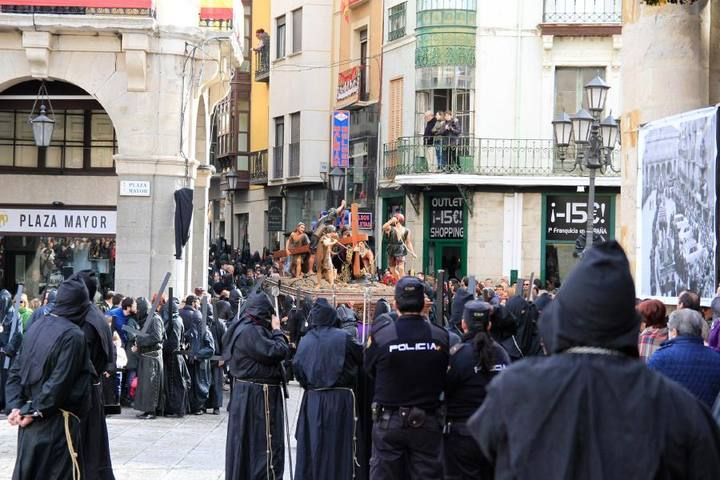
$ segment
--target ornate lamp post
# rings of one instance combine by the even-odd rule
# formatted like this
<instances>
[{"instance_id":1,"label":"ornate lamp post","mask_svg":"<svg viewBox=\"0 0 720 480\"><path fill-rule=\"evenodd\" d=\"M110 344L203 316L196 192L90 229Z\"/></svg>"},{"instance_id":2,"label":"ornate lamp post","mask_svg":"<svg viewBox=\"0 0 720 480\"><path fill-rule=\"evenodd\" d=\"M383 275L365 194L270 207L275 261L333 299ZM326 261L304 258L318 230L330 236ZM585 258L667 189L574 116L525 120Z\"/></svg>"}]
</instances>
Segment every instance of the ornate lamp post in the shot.
<instances>
[{"instance_id":1,"label":"ornate lamp post","mask_svg":"<svg viewBox=\"0 0 720 480\"><path fill-rule=\"evenodd\" d=\"M344 187L345 174L342 169L336 166L332 170L329 174L329 178L330 188L334 195L337 196L343 191ZM332 203L332 205L337 205L340 201Z\"/></svg>"},{"instance_id":2,"label":"ornate lamp post","mask_svg":"<svg viewBox=\"0 0 720 480\"><path fill-rule=\"evenodd\" d=\"M231 250L234 250L234 192L237 186L238 174L233 169L226 171L225 176L227 183L227 188L226 192L230 193L231 212L230 227L231 233L230 242Z\"/></svg>"},{"instance_id":3,"label":"ornate lamp post","mask_svg":"<svg viewBox=\"0 0 720 480\"><path fill-rule=\"evenodd\" d=\"M53 110L44 80L39 89L37 96L30 114L29 122L32 127L34 140L37 147L42 148L47 148L50 144L55 123ZM46 101L50 109L50 118L46 114ZM35 107L40 101L39 113L36 115Z\"/></svg>"},{"instance_id":4,"label":"ornate lamp post","mask_svg":"<svg viewBox=\"0 0 720 480\"><path fill-rule=\"evenodd\" d=\"M600 117L605 108L609 86L598 76L584 86L589 112L583 109L579 110L575 115L569 116L564 112L558 115L553 122L554 140L563 169L568 173L573 171L577 168L589 170L589 182L587 212L587 220L584 251L589 250L593 246L594 228L595 182L597 169L604 171L608 168L619 173L612 163L612 154L618 139L618 126L616 120L610 115L600 122ZM565 168L565 161L571 153L569 147L574 144L574 161L571 169Z\"/></svg>"}]
</instances>

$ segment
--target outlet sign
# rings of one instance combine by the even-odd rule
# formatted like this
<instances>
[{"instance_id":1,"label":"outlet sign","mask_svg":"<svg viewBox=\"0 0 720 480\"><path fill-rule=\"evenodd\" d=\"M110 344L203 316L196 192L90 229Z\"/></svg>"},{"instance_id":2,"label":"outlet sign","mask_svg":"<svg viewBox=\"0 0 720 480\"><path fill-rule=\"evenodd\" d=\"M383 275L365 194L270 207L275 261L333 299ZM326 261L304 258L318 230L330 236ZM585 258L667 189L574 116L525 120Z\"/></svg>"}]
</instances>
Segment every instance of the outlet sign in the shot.
<instances>
[{"instance_id":1,"label":"outlet sign","mask_svg":"<svg viewBox=\"0 0 720 480\"><path fill-rule=\"evenodd\" d=\"M547 241L575 241L579 235L585 231L587 223L587 195L546 195L546 210L545 237ZM594 232L608 239L614 237L614 232L610 232L611 196L603 195L596 195L594 209Z\"/></svg>"}]
</instances>

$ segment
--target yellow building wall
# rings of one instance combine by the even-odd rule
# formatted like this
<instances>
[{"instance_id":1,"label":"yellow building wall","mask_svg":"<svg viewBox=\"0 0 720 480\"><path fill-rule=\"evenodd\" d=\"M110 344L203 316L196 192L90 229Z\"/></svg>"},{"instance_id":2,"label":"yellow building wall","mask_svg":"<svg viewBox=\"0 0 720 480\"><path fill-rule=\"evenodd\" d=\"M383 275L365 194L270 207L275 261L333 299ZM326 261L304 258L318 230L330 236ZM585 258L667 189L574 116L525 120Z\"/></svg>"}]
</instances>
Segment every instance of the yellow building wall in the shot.
<instances>
[{"instance_id":1,"label":"yellow building wall","mask_svg":"<svg viewBox=\"0 0 720 480\"><path fill-rule=\"evenodd\" d=\"M251 123L250 144L250 149L254 152L268 149L269 141L269 83L265 82L258 82L254 81L255 63L254 53L251 49L248 54L251 55L251 75L253 79L251 87L251 104L250 119ZM254 33L258 28L262 28L267 32L271 32L270 0L254 0L252 3L252 48L257 47L259 42Z\"/></svg>"},{"instance_id":2,"label":"yellow building wall","mask_svg":"<svg viewBox=\"0 0 720 480\"><path fill-rule=\"evenodd\" d=\"M338 106L336 99L338 73L359 65L360 49L358 32L367 24L369 48L368 57L369 79L369 102L378 101L380 97L381 75L382 66L383 4L383 0L368 0L362 1L347 9L343 0L335 0L334 6L333 43L333 67L332 72L333 90L332 95L333 103Z\"/></svg>"}]
</instances>

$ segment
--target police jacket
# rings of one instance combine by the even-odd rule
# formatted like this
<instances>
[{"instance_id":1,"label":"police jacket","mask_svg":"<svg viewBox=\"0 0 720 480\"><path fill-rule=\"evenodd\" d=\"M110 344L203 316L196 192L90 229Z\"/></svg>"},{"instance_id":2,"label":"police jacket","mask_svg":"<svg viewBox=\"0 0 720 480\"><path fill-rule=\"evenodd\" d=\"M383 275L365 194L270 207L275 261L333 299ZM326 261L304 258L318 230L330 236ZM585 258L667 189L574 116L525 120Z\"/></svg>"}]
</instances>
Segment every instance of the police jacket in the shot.
<instances>
[{"instance_id":1,"label":"police jacket","mask_svg":"<svg viewBox=\"0 0 720 480\"><path fill-rule=\"evenodd\" d=\"M493 377L510 365L510 357L500 345L493 341L493 366L489 372L479 364L474 344L474 334L465 337L463 342L451 347L446 387L446 406L448 419L466 419L473 414L482 403L486 395L486 387Z\"/></svg>"},{"instance_id":2,"label":"police jacket","mask_svg":"<svg viewBox=\"0 0 720 480\"><path fill-rule=\"evenodd\" d=\"M374 401L382 406L392 408L413 406L430 410L437 409L440 405L440 396L444 389L449 356L449 340L447 331L429 322L423 315L403 315L393 322L379 322L374 324L368 339L364 365L368 373L375 381Z\"/></svg>"}]
</instances>

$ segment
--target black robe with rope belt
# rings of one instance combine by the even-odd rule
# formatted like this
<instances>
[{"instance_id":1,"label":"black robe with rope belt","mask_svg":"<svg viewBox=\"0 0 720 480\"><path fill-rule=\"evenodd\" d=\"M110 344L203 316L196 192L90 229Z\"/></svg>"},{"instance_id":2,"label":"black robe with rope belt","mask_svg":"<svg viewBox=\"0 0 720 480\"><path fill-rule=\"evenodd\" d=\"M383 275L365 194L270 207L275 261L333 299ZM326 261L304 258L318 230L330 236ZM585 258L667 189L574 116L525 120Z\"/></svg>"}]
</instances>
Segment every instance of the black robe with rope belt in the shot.
<instances>
[{"instance_id":1,"label":"black robe with rope belt","mask_svg":"<svg viewBox=\"0 0 720 480\"><path fill-rule=\"evenodd\" d=\"M269 298L263 293L255 293L248 299L241 317L230 325L223 341L223 356L234 379L234 386L228 409L229 413L226 449L226 464L225 479L230 480L279 480L283 478L284 462L283 401L281 363L289 353L288 343L280 330L269 330L268 325L274 310Z\"/></svg>"},{"instance_id":2,"label":"black robe with rope belt","mask_svg":"<svg viewBox=\"0 0 720 480\"><path fill-rule=\"evenodd\" d=\"M305 390L300 410L296 432L297 446L297 467L294 480L321 480L325 479L350 480L357 476L357 442L360 437L355 420L359 410L353 389L362 359L362 346L354 341L350 334L338 327L339 319L334 308L321 298L313 306L310 313L310 321L312 328L304 337L293 360L293 366L297 379Z\"/></svg>"},{"instance_id":3,"label":"black robe with rope belt","mask_svg":"<svg viewBox=\"0 0 720 480\"><path fill-rule=\"evenodd\" d=\"M80 418L85 417L90 407L92 366L90 362L85 336L79 325L90 305L85 287L80 279L72 279L61 284L55 309L52 314L40 318L26 336L19 354L10 370L7 386L9 408L20 410L21 415L32 415L35 411L42 415L24 428L19 428L17 454L13 480L63 480L85 478L81 461L77 454L80 437Z\"/></svg>"}]
</instances>

